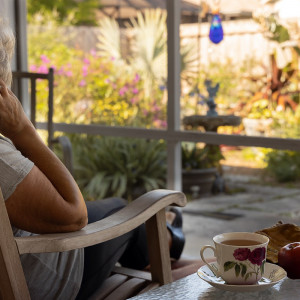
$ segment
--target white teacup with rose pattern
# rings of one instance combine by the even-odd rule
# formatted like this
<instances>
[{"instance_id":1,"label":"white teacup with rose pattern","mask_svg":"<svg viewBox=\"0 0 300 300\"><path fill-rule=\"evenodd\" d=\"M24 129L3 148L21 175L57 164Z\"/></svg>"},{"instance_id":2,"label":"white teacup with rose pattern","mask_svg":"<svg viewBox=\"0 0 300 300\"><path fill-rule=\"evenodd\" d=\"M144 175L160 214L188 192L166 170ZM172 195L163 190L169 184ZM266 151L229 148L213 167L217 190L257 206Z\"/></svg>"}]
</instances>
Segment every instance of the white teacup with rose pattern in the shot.
<instances>
[{"instance_id":1,"label":"white teacup with rose pattern","mask_svg":"<svg viewBox=\"0 0 300 300\"><path fill-rule=\"evenodd\" d=\"M200 250L200 255L203 261L217 277L221 277L227 284L238 285L248 285L255 284L262 278L264 271L264 267L266 260L266 253L269 240L266 236L260 234L247 232L233 232L229 233L225 233L215 236L213 239L215 246L207 245ZM212 249L217 260L218 269L213 268L204 258L204 251L207 249Z\"/></svg>"}]
</instances>

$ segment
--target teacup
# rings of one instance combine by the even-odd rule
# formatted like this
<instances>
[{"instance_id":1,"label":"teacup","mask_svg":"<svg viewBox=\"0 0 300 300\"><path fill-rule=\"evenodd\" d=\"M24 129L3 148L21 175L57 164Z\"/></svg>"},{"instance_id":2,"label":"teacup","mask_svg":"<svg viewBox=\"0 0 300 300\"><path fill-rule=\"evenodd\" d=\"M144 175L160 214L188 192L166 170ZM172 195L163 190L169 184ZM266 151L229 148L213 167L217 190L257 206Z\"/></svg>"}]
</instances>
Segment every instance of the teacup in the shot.
<instances>
[{"instance_id":1,"label":"teacup","mask_svg":"<svg viewBox=\"0 0 300 300\"><path fill-rule=\"evenodd\" d=\"M207 245L200 250L200 255L203 261L216 276L222 278L227 284L238 285L246 285L255 284L262 278L264 271L264 267L266 260L266 253L269 240L266 236L260 234L247 232L233 232L229 233L225 233L215 236L213 239L215 246ZM217 260L217 269L213 268L204 258L204 251L207 249L212 249Z\"/></svg>"}]
</instances>

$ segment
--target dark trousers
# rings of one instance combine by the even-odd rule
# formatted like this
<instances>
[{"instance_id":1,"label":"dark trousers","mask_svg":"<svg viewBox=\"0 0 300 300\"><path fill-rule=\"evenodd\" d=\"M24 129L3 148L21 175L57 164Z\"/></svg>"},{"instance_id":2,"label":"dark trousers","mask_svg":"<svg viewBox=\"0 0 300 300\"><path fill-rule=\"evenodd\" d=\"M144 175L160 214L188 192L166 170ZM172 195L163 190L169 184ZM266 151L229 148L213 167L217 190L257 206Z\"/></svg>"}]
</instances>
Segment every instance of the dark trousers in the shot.
<instances>
[{"instance_id":1,"label":"dark trousers","mask_svg":"<svg viewBox=\"0 0 300 300\"><path fill-rule=\"evenodd\" d=\"M76 300L82 299L86 300L104 281L110 274L116 263L118 262L125 267L143 270L149 263L148 253L146 241L146 233L144 224L134 230L124 235L109 241L96 245L88 247L84 249L84 270L82 282L80 290L77 296ZM118 198L110 198L102 200L86 202L87 206L89 223L93 223L106 217L123 208L126 204L125 200Z\"/></svg>"}]
</instances>

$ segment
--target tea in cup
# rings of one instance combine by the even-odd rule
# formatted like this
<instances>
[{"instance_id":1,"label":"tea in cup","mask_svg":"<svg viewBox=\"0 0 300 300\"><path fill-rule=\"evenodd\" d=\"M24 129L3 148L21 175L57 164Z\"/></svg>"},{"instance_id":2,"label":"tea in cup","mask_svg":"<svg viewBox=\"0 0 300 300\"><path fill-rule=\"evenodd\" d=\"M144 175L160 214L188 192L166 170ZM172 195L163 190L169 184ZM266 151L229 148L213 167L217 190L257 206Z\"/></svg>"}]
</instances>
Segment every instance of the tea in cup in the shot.
<instances>
[{"instance_id":1,"label":"tea in cup","mask_svg":"<svg viewBox=\"0 0 300 300\"><path fill-rule=\"evenodd\" d=\"M213 239L215 247L208 245L204 246L200 251L200 255L203 261L216 276L222 278L227 284L238 285L248 285L255 284L262 278L264 271L264 267L266 260L266 255L269 238L261 234L246 232L233 232L229 233L225 233L215 236ZM208 249L212 249L217 260L217 269L215 269L204 259L204 252Z\"/></svg>"}]
</instances>

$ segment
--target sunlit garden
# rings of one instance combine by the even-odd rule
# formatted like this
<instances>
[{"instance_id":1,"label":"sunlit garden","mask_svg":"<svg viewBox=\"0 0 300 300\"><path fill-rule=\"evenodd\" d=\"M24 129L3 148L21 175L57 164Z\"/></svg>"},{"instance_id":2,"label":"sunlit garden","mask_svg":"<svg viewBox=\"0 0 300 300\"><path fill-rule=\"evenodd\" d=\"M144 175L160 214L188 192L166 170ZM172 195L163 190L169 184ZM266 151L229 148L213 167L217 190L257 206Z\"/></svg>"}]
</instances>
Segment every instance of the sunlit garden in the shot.
<instances>
[{"instance_id":1,"label":"sunlit garden","mask_svg":"<svg viewBox=\"0 0 300 300\"><path fill-rule=\"evenodd\" d=\"M91 0L82 2L76 6L74 1L69 1L70 6L48 1L28 1L28 62L30 72L47 73L50 67L54 69L54 123L94 124L159 129L167 129L167 48L166 11L162 9L140 11L124 25L119 23L117 19L108 17L97 18L98 1ZM208 87L215 87L214 101L216 114L220 116L234 115L240 118L239 126L218 126L217 133L289 138L300 138L300 104L299 62L300 50L299 23L284 21L271 11L264 9L256 12L250 20L270 46L263 62L253 55L235 62L228 57L214 57L212 52L208 61L204 62L200 60L199 38L189 38L182 33L181 38L181 116L197 115L205 116L209 108L208 103L211 97ZM132 199L144 192L152 189L166 186L166 143L162 141L81 135L70 135L74 153L75 177L86 198L90 200L116 195ZM182 143L182 170L216 168L222 175L222 166L238 160L240 165L260 169L265 178L272 179L272 183L295 182L300 178L300 154L296 152L258 148L232 147L209 147L200 143ZM47 117L47 95L46 83L40 80L37 87L38 91L37 121L45 121ZM89 44L84 44L83 36L93 30L93 38ZM184 130L204 131L203 126L181 126ZM224 41L226 38L226 25L224 21ZM209 25L203 16L203 26Z\"/></svg>"}]
</instances>

